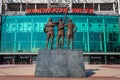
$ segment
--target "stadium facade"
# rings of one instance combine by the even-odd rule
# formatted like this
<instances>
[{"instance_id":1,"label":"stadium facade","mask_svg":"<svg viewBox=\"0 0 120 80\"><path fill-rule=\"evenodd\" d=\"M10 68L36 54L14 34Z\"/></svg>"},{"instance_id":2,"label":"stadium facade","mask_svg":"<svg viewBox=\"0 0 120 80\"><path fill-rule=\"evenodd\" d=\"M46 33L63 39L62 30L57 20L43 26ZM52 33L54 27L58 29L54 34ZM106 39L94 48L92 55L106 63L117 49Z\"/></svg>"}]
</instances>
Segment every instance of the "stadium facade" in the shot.
<instances>
[{"instance_id":1,"label":"stadium facade","mask_svg":"<svg viewBox=\"0 0 120 80\"><path fill-rule=\"evenodd\" d=\"M66 10L68 13L66 23L70 17L71 18L78 28L77 32L74 35L74 42L73 40L74 45L74 49L81 49L83 52L84 57L84 61L91 64L120 64L120 11L119 0L98 0L100 1L92 0L4 0L0 2L1 6L1 27L0 25L1 34L0 39L1 37L0 44L0 62L1 64L6 63L17 63L15 64L24 63L30 63L36 59L38 49L45 49L46 37L46 35L43 30L46 23L50 17L52 18L54 22L58 21L59 18L64 18ZM57 26L55 26L54 29L55 33L54 44L54 48L55 50L55 46L57 34ZM64 48L68 48L67 47L65 43ZM66 42L66 36L64 40ZM66 32L67 28L65 28Z\"/></svg>"}]
</instances>

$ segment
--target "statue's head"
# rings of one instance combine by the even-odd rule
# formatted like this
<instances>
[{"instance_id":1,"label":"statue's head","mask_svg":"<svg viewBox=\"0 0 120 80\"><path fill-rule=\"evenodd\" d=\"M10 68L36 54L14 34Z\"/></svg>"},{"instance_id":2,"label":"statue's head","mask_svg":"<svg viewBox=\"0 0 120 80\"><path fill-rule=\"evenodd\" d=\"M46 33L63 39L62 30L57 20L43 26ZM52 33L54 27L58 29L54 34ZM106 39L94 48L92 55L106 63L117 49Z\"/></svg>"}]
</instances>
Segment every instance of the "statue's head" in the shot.
<instances>
[{"instance_id":1,"label":"statue's head","mask_svg":"<svg viewBox=\"0 0 120 80\"><path fill-rule=\"evenodd\" d=\"M52 18L49 18L49 22L52 22Z\"/></svg>"},{"instance_id":2,"label":"statue's head","mask_svg":"<svg viewBox=\"0 0 120 80\"><path fill-rule=\"evenodd\" d=\"M62 18L59 18L59 21L62 21Z\"/></svg>"},{"instance_id":3,"label":"statue's head","mask_svg":"<svg viewBox=\"0 0 120 80\"><path fill-rule=\"evenodd\" d=\"M72 22L72 19L69 19L69 22Z\"/></svg>"}]
</instances>

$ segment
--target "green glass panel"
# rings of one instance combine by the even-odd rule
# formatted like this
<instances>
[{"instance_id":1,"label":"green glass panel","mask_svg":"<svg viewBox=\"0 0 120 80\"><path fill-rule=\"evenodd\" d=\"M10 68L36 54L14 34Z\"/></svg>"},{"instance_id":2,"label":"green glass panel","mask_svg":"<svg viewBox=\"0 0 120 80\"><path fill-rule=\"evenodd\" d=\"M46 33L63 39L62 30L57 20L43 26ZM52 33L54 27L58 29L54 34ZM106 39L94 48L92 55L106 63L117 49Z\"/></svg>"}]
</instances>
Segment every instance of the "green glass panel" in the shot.
<instances>
[{"instance_id":1,"label":"green glass panel","mask_svg":"<svg viewBox=\"0 0 120 80\"><path fill-rule=\"evenodd\" d=\"M48 14L44 15L40 14L42 15L32 15L14 16L2 16L2 29L1 48L1 52L37 52L39 48L41 49L45 49L46 47L46 34L43 32L44 26L48 21L49 18L51 17L53 20L53 22L57 22L59 19L60 18L64 18L64 15L62 14L57 14L59 15L53 14ZM67 23L69 18L71 18L78 28L77 32L74 35L74 42L73 40L74 45L74 49L82 49L83 52L120 52L120 36L119 31L120 33L119 22L119 17L117 16L111 16L103 15L105 16L99 15L78 15L68 14L65 23ZM57 33L57 26L54 27L55 35L53 48L55 49L56 45ZM64 48L67 48L66 41L66 35L65 35L64 44ZM66 33L67 29L66 27L65 29L65 33Z\"/></svg>"}]
</instances>

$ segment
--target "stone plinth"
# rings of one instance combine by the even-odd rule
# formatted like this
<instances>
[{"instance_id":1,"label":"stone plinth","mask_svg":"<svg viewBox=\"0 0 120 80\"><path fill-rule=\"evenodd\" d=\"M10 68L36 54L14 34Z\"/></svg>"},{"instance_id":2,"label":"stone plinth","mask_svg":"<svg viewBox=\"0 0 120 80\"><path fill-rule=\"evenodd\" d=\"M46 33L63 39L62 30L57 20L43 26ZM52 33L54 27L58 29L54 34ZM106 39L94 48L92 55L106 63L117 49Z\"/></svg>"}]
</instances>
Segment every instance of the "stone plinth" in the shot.
<instances>
[{"instance_id":1,"label":"stone plinth","mask_svg":"<svg viewBox=\"0 0 120 80\"><path fill-rule=\"evenodd\" d=\"M37 57L37 60L35 72L35 77L68 77L81 78L85 77L85 69L83 59L83 55L81 50L72 50L64 49L48 50L43 49L45 50L43 50L39 49Z\"/></svg>"}]
</instances>

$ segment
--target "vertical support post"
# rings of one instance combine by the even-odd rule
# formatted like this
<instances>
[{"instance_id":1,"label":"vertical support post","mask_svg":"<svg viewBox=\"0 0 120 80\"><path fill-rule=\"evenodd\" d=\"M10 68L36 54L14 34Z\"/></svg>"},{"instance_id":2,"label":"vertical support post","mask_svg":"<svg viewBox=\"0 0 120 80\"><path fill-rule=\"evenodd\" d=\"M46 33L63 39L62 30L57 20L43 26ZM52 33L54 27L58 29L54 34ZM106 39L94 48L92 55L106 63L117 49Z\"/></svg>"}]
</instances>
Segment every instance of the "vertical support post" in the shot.
<instances>
[{"instance_id":1,"label":"vertical support post","mask_svg":"<svg viewBox=\"0 0 120 80\"><path fill-rule=\"evenodd\" d=\"M0 3L0 17L2 13L2 8L3 0L1 0Z\"/></svg>"},{"instance_id":2,"label":"vertical support post","mask_svg":"<svg viewBox=\"0 0 120 80\"><path fill-rule=\"evenodd\" d=\"M118 25L120 28L120 14L118 17Z\"/></svg>"},{"instance_id":3,"label":"vertical support post","mask_svg":"<svg viewBox=\"0 0 120 80\"><path fill-rule=\"evenodd\" d=\"M90 52L90 45L89 34L89 26L88 17L87 20L87 42L88 48L88 52Z\"/></svg>"},{"instance_id":4,"label":"vertical support post","mask_svg":"<svg viewBox=\"0 0 120 80\"><path fill-rule=\"evenodd\" d=\"M120 0L118 0L118 10L119 20L119 24L118 24L120 28Z\"/></svg>"},{"instance_id":5,"label":"vertical support post","mask_svg":"<svg viewBox=\"0 0 120 80\"><path fill-rule=\"evenodd\" d=\"M19 41L18 44L18 50L22 49L20 48L21 46L21 41Z\"/></svg>"},{"instance_id":6,"label":"vertical support post","mask_svg":"<svg viewBox=\"0 0 120 80\"><path fill-rule=\"evenodd\" d=\"M84 2L83 7L84 13L85 11L85 7L86 9L85 4Z\"/></svg>"},{"instance_id":7,"label":"vertical support post","mask_svg":"<svg viewBox=\"0 0 120 80\"><path fill-rule=\"evenodd\" d=\"M14 33L14 52L16 52L16 30ZM16 21L16 23L17 23L17 22Z\"/></svg>"},{"instance_id":8,"label":"vertical support post","mask_svg":"<svg viewBox=\"0 0 120 80\"><path fill-rule=\"evenodd\" d=\"M102 44L102 33L99 34L100 44L100 50L103 51Z\"/></svg>"},{"instance_id":9,"label":"vertical support post","mask_svg":"<svg viewBox=\"0 0 120 80\"><path fill-rule=\"evenodd\" d=\"M100 4L98 4L98 12L100 12Z\"/></svg>"},{"instance_id":10,"label":"vertical support post","mask_svg":"<svg viewBox=\"0 0 120 80\"><path fill-rule=\"evenodd\" d=\"M8 13L7 12L7 7L8 7L6 3L5 4L4 3L5 7L4 11L5 9L4 14Z\"/></svg>"},{"instance_id":11,"label":"vertical support post","mask_svg":"<svg viewBox=\"0 0 120 80\"><path fill-rule=\"evenodd\" d=\"M115 15L115 3L113 3L113 12Z\"/></svg>"},{"instance_id":12,"label":"vertical support post","mask_svg":"<svg viewBox=\"0 0 120 80\"><path fill-rule=\"evenodd\" d=\"M120 16L120 0L118 0L118 13Z\"/></svg>"},{"instance_id":13,"label":"vertical support post","mask_svg":"<svg viewBox=\"0 0 120 80\"><path fill-rule=\"evenodd\" d=\"M33 51L32 48L33 48L32 43L33 45L33 32L34 28L33 27L34 27L34 23L33 18L31 23L32 23L31 29L32 27L31 31L31 37L30 44L31 42L30 48L31 50L29 51Z\"/></svg>"},{"instance_id":14,"label":"vertical support post","mask_svg":"<svg viewBox=\"0 0 120 80\"><path fill-rule=\"evenodd\" d=\"M37 4L35 2L35 9L37 9Z\"/></svg>"},{"instance_id":15,"label":"vertical support post","mask_svg":"<svg viewBox=\"0 0 120 80\"><path fill-rule=\"evenodd\" d=\"M90 61L90 55L88 55L88 64L92 63Z\"/></svg>"},{"instance_id":16,"label":"vertical support post","mask_svg":"<svg viewBox=\"0 0 120 80\"><path fill-rule=\"evenodd\" d=\"M20 15L22 12L22 1L20 4Z\"/></svg>"},{"instance_id":17,"label":"vertical support post","mask_svg":"<svg viewBox=\"0 0 120 80\"><path fill-rule=\"evenodd\" d=\"M107 55L105 53L105 64L107 64Z\"/></svg>"},{"instance_id":18,"label":"vertical support post","mask_svg":"<svg viewBox=\"0 0 120 80\"><path fill-rule=\"evenodd\" d=\"M93 1L93 0L92 1L93 5L92 3L93 7L94 11L95 9L94 5L95 7L95 5Z\"/></svg>"},{"instance_id":19,"label":"vertical support post","mask_svg":"<svg viewBox=\"0 0 120 80\"><path fill-rule=\"evenodd\" d=\"M84 10L86 6L85 7L85 2L83 5Z\"/></svg>"},{"instance_id":20,"label":"vertical support post","mask_svg":"<svg viewBox=\"0 0 120 80\"><path fill-rule=\"evenodd\" d=\"M47 0L47 8L51 7L50 6L50 0Z\"/></svg>"},{"instance_id":21,"label":"vertical support post","mask_svg":"<svg viewBox=\"0 0 120 80\"><path fill-rule=\"evenodd\" d=\"M1 0L0 5L0 53L1 51L1 43L2 31L2 8L3 0Z\"/></svg>"},{"instance_id":22,"label":"vertical support post","mask_svg":"<svg viewBox=\"0 0 120 80\"><path fill-rule=\"evenodd\" d=\"M31 50L29 51L32 51L32 43L33 45L32 41L33 35L33 31L31 31L31 42L30 40L31 45L30 46Z\"/></svg>"},{"instance_id":23,"label":"vertical support post","mask_svg":"<svg viewBox=\"0 0 120 80\"><path fill-rule=\"evenodd\" d=\"M16 52L16 31L14 31L14 52ZM18 24L17 20L15 20L16 30L18 28Z\"/></svg>"},{"instance_id":24,"label":"vertical support post","mask_svg":"<svg viewBox=\"0 0 120 80\"><path fill-rule=\"evenodd\" d=\"M14 52L16 52L16 32L14 32Z\"/></svg>"},{"instance_id":25,"label":"vertical support post","mask_svg":"<svg viewBox=\"0 0 120 80\"><path fill-rule=\"evenodd\" d=\"M106 41L107 43L106 38L106 31L105 20L103 18L103 23L104 35L104 52L106 52L106 43L107 45Z\"/></svg>"},{"instance_id":26,"label":"vertical support post","mask_svg":"<svg viewBox=\"0 0 120 80\"><path fill-rule=\"evenodd\" d=\"M85 31L83 31L83 42L85 46L84 48L86 53L87 50L87 46L85 38L86 34L85 36Z\"/></svg>"}]
</instances>

